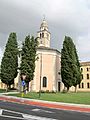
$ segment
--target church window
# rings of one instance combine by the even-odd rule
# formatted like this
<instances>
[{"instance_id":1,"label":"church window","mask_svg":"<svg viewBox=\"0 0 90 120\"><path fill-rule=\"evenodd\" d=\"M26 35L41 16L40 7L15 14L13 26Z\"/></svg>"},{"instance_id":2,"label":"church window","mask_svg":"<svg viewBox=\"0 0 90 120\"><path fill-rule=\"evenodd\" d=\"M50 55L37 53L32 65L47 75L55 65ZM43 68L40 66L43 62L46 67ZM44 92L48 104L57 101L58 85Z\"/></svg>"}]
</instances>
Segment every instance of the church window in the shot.
<instances>
[{"instance_id":1,"label":"church window","mask_svg":"<svg viewBox=\"0 0 90 120\"><path fill-rule=\"evenodd\" d=\"M42 33L42 38L44 38L44 33Z\"/></svg>"},{"instance_id":2,"label":"church window","mask_svg":"<svg viewBox=\"0 0 90 120\"><path fill-rule=\"evenodd\" d=\"M43 77L43 87L47 87L47 78L45 77Z\"/></svg>"},{"instance_id":3,"label":"church window","mask_svg":"<svg viewBox=\"0 0 90 120\"><path fill-rule=\"evenodd\" d=\"M87 68L87 71L89 71L89 68Z\"/></svg>"},{"instance_id":4,"label":"church window","mask_svg":"<svg viewBox=\"0 0 90 120\"><path fill-rule=\"evenodd\" d=\"M83 73L81 76L83 80Z\"/></svg>"},{"instance_id":5,"label":"church window","mask_svg":"<svg viewBox=\"0 0 90 120\"><path fill-rule=\"evenodd\" d=\"M82 83L82 88L84 88L84 83Z\"/></svg>"},{"instance_id":6,"label":"church window","mask_svg":"<svg viewBox=\"0 0 90 120\"><path fill-rule=\"evenodd\" d=\"M81 68L81 73L83 70L83 68Z\"/></svg>"},{"instance_id":7,"label":"church window","mask_svg":"<svg viewBox=\"0 0 90 120\"><path fill-rule=\"evenodd\" d=\"M87 83L87 88L90 88L90 83Z\"/></svg>"},{"instance_id":8,"label":"church window","mask_svg":"<svg viewBox=\"0 0 90 120\"><path fill-rule=\"evenodd\" d=\"M40 37L41 39L42 35L40 32Z\"/></svg>"},{"instance_id":9,"label":"church window","mask_svg":"<svg viewBox=\"0 0 90 120\"><path fill-rule=\"evenodd\" d=\"M89 79L89 74L87 74L87 79Z\"/></svg>"},{"instance_id":10,"label":"church window","mask_svg":"<svg viewBox=\"0 0 90 120\"><path fill-rule=\"evenodd\" d=\"M81 88L80 84L79 83L79 88Z\"/></svg>"}]
</instances>

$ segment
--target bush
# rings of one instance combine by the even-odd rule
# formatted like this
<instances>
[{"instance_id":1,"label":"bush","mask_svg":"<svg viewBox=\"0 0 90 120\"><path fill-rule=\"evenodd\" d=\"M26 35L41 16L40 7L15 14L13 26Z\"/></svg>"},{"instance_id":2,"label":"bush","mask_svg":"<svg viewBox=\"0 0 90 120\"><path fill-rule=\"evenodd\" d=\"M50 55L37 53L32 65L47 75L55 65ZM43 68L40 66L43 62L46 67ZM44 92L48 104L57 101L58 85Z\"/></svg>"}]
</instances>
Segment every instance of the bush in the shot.
<instances>
[{"instance_id":1,"label":"bush","mask_svg":"<svg viewBox=\"0 0 90 120\"><path fill-rule=\"evenodd\" d=\"M63 89L62 93L67 93L67 90Z\"/></svg>"},{"instance_id":2,"label":"bush","mask_svg":"<svg viewBox=\"0 0 90 120\"><path fill-rule=\"evenodd\" d=\"M46 91L42 90L38 92L45 93L45 92Z\"/></svg>"},{"instance_id":3,"label":"bush","mask_svg":"<svg viewBox=\"0 0 90 120\"><path fill-rule=\"evenodd\" d=\"M9 88L9 90L18 90L15 88Z\"/></svg>"},{"instance_id":4,"label":"bush","mask_svg":"<svg viewBox=\"0 0 90 120\"><path fill-rule=\"evenodd\" d=\"M49 93L49 90L44 91L47 93Z\"/></svg>"},{"instance_id":5,"label":"bush","mask_svg":"<svg viewBox=\"0 0 90 120\"><path fill-rule=\"evenodd\" d=\"M52 90L51 93L56 93L56 91Z\"/></svg>"}]
</instances>

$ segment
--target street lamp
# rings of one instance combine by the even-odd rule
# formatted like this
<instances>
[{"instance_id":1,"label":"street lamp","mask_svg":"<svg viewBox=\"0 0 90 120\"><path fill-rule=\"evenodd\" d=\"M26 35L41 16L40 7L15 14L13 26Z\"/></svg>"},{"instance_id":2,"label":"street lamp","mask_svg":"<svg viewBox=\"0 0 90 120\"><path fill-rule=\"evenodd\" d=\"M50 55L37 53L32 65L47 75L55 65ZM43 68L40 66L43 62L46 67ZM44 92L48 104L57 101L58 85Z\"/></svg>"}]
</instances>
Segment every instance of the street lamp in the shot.
<instances>
[{"instance_id":1,"label":"street lamp","mask_svg":"<svg viewBox=\"0 0 90 120\"><path fill-rule=\"evenodd\" d=\"M25 85L26 83L25 84L26 75L24 74L21 75L22 83L22 98L24 94Z\"/></svg>"},{"instance_id":2,"label":"street lamp","mask_svg":"<svg viewBox=\"0 0 90 120\"><path fill-rule=\"evenodd\" d=\"M41 96L41 85L42 73L42 52L40 55L40 82L39 95L39 99Z\"/></svg>"}]
</instances>

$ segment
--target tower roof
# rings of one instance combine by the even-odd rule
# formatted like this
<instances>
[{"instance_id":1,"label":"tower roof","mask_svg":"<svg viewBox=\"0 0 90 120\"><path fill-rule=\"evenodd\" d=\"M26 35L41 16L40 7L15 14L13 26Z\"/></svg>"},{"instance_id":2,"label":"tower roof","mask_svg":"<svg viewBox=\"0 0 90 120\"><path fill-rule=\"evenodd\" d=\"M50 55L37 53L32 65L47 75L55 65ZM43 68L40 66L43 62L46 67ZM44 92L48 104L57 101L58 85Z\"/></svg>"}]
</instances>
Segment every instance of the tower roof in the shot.
<instances>
[{"instance_id":1,"label":"tower roof","mask_svg":"<svg viewBox=\"0 0 90 120\"><path fill-rule=\"evenodd\" d=\"M46 18L44 18L41 24L40 29L44 30L44 29L48 30L48 25L45 19Z\"/></svg>"}]
</instances>

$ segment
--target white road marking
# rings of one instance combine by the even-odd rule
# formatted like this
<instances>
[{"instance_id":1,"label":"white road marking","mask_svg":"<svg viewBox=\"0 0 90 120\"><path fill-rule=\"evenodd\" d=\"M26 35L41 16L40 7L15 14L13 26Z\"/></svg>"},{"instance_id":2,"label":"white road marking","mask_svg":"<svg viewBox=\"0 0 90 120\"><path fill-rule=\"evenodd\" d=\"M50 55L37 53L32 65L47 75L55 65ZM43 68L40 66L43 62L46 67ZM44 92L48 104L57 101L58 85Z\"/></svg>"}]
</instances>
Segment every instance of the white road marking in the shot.
<instances>
[{"instance_id":1,"label":"white road marking","mask_svg":"<svg viewBox=\"0 0 90 120\"><path fill-rule=\"evenodd\" d=\"M41 109L39 109L35 108L37 109L32 109L32 111L37 112L37 111L49 113L55 113L53 112Z\"/></svg>"},{"instance_id":2,"label":"white road marking","mask_svg":"<svg viewBox=\"0 0 90 120\"><path fill-rule=\"evenodd\" d=\"M36 116L22 113L20 112L13 111L4 109L0 109L0 116L4 117L13 118L20 119L33 120L56 120L58 119L49 118ZM17 117L5 115L2 115L2 111L5 111L15 113L23 115L21 116L23 117ZM38 110L38 109L37 108L37 110ZM40 109L39 108L39 110L40 110Z\"/></svg>"},{"instance_id":3,"label":"white road marking","mask_svg":"<svg viewBox=\"0 0 90 120\"><path fill-rule=\"evenodd\" d=\"M56 120L58 119L49 118L36 116L31 115L23 114L23 117L26 119L31 120L29 119L40 120Z\"/></svg>"},{"instance_id":4,"label":"white road marking","mask_svg":"<svg viewBox=\"0 0 90 120\"><path fill-rule=\"evenodd\" d=\"M0 115L2 115L2 111L4 110L0 109Z\"/></svg>"},{"instance_id":5,"label":"white road marking","mask_svg":"<svg viewBox=\"0 0 90 120\"><path fill-rule=\"evenodd\" d=\"M22 119L20 120L24 119L25 120L25 118L19 117L10 116L4 115L0 115L1 117L10 118Z\"/></svg>"}]
</instances>

